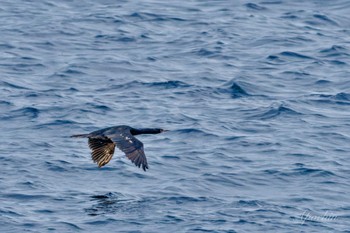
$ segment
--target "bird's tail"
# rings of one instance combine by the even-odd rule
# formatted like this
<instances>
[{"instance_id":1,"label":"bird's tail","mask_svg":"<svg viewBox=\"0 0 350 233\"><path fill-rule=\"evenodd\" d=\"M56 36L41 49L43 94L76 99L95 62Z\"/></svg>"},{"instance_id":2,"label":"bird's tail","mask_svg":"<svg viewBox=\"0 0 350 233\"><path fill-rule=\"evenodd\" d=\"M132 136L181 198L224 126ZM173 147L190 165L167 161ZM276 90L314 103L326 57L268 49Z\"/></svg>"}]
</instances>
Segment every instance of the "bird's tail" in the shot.
<instances>
[{"instance_id":1,"label":"bird's tail","mask_svg":"<svg viewBox=\"0 0 350 233\"><path fill-rule=\"evenodd\" d=\"M86 138L90 135L88 134L78 134L76 135L72 135L69 137L74 138Z\"/></svg>"}]
</instances>

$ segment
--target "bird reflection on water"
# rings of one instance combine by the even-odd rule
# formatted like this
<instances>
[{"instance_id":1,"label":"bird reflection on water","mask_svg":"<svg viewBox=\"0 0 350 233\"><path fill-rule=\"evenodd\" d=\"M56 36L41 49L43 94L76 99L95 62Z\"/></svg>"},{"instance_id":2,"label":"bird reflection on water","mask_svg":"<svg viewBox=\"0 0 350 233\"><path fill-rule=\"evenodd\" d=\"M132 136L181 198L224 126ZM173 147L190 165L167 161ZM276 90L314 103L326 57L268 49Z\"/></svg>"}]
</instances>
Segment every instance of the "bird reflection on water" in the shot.
<instances>
[{"instance_id":1,"label":"bird reflection on water","mask_svg":"<svg viewBox=\"0 0 350 233\"><path fill-rule=\"evenodd\" d=\"M85 211L88 215L93 216L101 215L110 214L118 215L119 214L125 217L125 213L135 213L140 212L140 210L145 208L145 202L141 200L137 200L130 198L126 198L124 194L118 193L111 193L111 192L104 195L92 195L90 201L94 203L90 208L86 208Z\"/></svg>"}]
</instances>

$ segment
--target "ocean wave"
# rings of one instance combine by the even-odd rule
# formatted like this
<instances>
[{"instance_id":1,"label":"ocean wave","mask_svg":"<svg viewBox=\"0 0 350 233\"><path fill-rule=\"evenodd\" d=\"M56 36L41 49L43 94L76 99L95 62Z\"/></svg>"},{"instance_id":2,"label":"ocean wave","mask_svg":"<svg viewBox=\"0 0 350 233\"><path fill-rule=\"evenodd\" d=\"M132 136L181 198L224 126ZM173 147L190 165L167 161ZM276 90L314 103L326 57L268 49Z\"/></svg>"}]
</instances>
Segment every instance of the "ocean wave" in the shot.
<instances>
[{"instance_id":1,"label":"ocean wave","mask_svg":"<svg viewBox=\"0 0 350 233\"><path fill-rule=\"evenodd\" d=\"M340 92L336 94L312 94L303 98L307 102L311 102L309 103L315 102L321 104L328 104L345 105L349 105L350 103L350 93Z\"/></svg>"},{"instance_id":2,"label":"ocean wave","mask_svg":"<svg viewBox=\"0 0 350 233\"><path fill-rule=\"evenodd\" d=\"M31 119L38 118L39 115L41 111L37 108L33 107L26 107L22 108L10 111L8 114L2 117L0 117L4 120L6 120L18 118L24 118Z\"/></svg>"},{"instance_id":3,"label":"ocean wave","mask_svg":"<svg viewBox=\"0 0 350 233\"><path fill-rule=\"evenodd\" d=\"M299 112L294 110L290 107L289 106L287 107L283 104L274 104L267 108L264 108L257 110L259 111L263 111L260 113L252 115L251 118L265 120L272 119L274 118L283 116L284 117L292 117L297 115L301 115L303 114Z\"/></svg>"},{"instance_id":4,"label":"ocean wave","mask_svg":"<svg viewBox=\"0 0 350 233\"><path fill-rule=\"evenodd\" d=\"M326 24L335 25L333 26L338 26L338 23L334 20L329 17L329 16L322 14L314 14L313 17L319 21L313 21L315 20L310 21L306 21L312 25Z\"/></svg>"},{"instance_id":5,"label":"ocean wave","mask_svg":"<svg viewBox=\"0 0 350 233\"><path fill-rule=\"evenodd\" d=\"M24 200L28 201L33 200L39 199L42 200L51 199L52 197L48 195L38 194L30 194L14 193L11 193L7 194L2 194L7 198L14 199L23 201Z\"/></svg>"},{"instance_id":6,"label":"ocean wave","mask_svg":"<svg viewBox=\"0 0 350 233\"><path fill-rule=\"evenodd\" d=\"M320 50L319 52L325 57L350 57L350 55L348 49L343 46L335 45L334 45L329 48Z\"/></svg>"},{"instance_id":7,"label":"ocean wave","mask_svg":"<svg viewBox=\"0 0 350 233\"><path fill-rule=\"evenodd\" d=\"M218 135L211 133L206 132L203 130L192 128L183 128L185 129L181 129L171 130L171 133L176 134L184 134L188 136L194 136L199 137L197 136L206 137L218 137Z\"/></svg>"},{"instance_id":8,"label":"ocean wave","mask_svg":"<svg viewBox=\"0 0 350 233\"><path fill-rule=\"evenodd\" d=\"M77 125L78 123L78 122L70 120L63 120L57 119L59 120L53 120L47 123L38 124L34 127L38 129L41 128L47 128L51 126L57 126L61 127L65 125Z\"/></svg>"},{"instance_id":9,"label":"ocean wave","mask_svg":"<svg viewBox=\"0 0 350 233\"><path fill-rule=\"evenodd\" d=\"M336 177L338 176L334 173L328 170L315 168L310 168L306 167L302 166L304 167L300 167L289 169L290 170L285 169L281 170L277 169L270 169L264 170L265 174L267 174L277 176L284 179L288 179L288 177L302 176L309 177Z\"/></svg>"},{"instance_id":10,"label":"ocean wave","mask_svg":"<svg viewBox=\"0 0 350 233\"><path fill-rule=\"evenodd\" d=\"M290 51L283 51L285 52L281 52L279 55L281 56L293 58L304 59L313 59L312 57L308 56L298 53Z\"/></svg>"},{"instance_id":11,"label":"ocean wave","mask_svg":"<svg viewBox=\"0 0 350 233\"><path fill-rule=\"evenodd\" d=\"M182 88L190 87L190 85L184 82L179 81L175 80L170 80L172 81L154 82L147 82L133 81L121 84L115 84L103 89L98 89L98 91L106 91L118 89L123 89L128 90L132 89L145 88L167 89L171 89Z\"/></svg>"},{"instance_id":12,"label":"ocean wave","mask_svg":"<svg viewBox=\"0 0 350 233\"><path fill-rule=\"evenodd\" d=\"M0 81L0 86L3 87L7 87L13 89L11 88L15 89L28 90L29 90L29 88L16 84L4 81Z\"/></svg>"},{"instance_id":13,"label":"ocean wave","mask_svg":"<svg viewBox=\"0 0 350 233\"><path fill-rule=\"evenodd\" d=\"M227 86L227 90L231 95L232 98L237 98L241 97L250 96L250 94L242 87L244 86L248 86L249 84L241 82L237 82L232 80L224 85Z\"/></svg>"},{"instance_id":14,"label":"ocean wave","mask_svg":"<svg viewBox=\"0 0 350 233\"><path fill-rule=\"evenodd\" d=\"M170 16L162 14L158 14L146 12L135 12L131 14L126 17L133 18L135 18L144 21L173 21L178 22L186 21L185 19L178 17Z\"/></svg>"},{"instance_id":15,"label":"ocean wave","mask_svg":"<svg viewBox=\"0 0 350 233\"><path fill-rule=\"evenodd\" d=\"M254 3L246 3L245 6L250 9L255 10L259 10L259 11L263 10L267 10L267 8Z\"/></svg>"}]
</instances>

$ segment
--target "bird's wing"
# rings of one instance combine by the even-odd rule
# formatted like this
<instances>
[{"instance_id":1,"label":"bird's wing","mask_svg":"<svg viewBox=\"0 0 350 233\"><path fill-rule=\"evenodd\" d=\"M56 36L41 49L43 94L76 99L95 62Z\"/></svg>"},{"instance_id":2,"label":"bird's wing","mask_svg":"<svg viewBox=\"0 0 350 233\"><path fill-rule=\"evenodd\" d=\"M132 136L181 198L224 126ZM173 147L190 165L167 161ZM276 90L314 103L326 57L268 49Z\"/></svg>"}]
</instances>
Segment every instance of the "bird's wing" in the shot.
<instances>
[{"instance_id":1,"label":"bird's wing","mask_svg":"<svg viewBox=\"0 0 350 233\"><path fill-rule=\"evenodd\" d=\"M147 160L144 152L143 143L134 137L130 132L131 131L124 132L124 131L117 134L114 134L111 138L111 139L121 151L123 151L128 158L138 167L142 166L143 171L144 170L145 172L148 167Z\"/></svg>"},{"instance_id":2,"label":"bird's wing","mask_svg":"<svg viewBox=\"0 0 350 233\"><path fill-rule=\"evenodd\" d=\"M111 159L114 153L115 145L109 138L89 138L88 143L91 150L92 150L91 155L94 162L98 164L99 168L107 164Z\"/></svg>"}]
</instances>

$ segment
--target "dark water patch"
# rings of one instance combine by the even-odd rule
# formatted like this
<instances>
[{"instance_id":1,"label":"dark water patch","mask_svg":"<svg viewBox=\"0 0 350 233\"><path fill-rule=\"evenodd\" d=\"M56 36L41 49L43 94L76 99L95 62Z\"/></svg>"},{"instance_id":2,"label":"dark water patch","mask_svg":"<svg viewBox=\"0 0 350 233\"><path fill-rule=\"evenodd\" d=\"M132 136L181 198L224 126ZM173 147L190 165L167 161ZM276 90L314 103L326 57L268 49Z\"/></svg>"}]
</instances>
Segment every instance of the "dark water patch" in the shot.
<instances>
[{"instance_id":1,"label":"dark water patch","mask_svg":"<svg viewBox=\"0 0 350 233\"><path fill-rule=\"evenodd\" d=\"M21 201L38 200L52 199L51 198L51 197L47 195L37 194L38 195L30 194L13 193L9 194L4 194L2 195L8 198L15 199Z\"/></svg>"},{"instance_id":2,"label":"dark water patch","mask_svg":"<svg viewBox=\"0 0 350 233\"><path fill-rule=\"evenodd\" d=\"M152 62L157 61L157 58L153 57L147 57L147 60L152 61Z\"/></svg>"},{"instance_id":3,"label":"dark water patch","mask_svg":"<svg viewBox=\"0 0 350 233\"><path fill-rule=\"evenodd\" d=\"M22 71L33 71L35 69L40 68L44 68L45 66L41 63L17 63L16 66L13 67L13 70Z\"/></svg>"},{"instance_id":4,"label":"dark water patch","mask_svg":"<svg viewBox=\"0 0 350 233\"><path fill-rule=\"evenodd\" d=\"M350 94L348 93L341 92L337 94L333 97L333 98L337 100L339 100L350 101Z\"/></svg>"},{"instance_id":5,"label":"dark water patch","mask_svg":"<svg viewBox=\"0 0 350 233\"><path fill-rule=\"evenodd\" d=\"M31 61L38 61L39 59L32 57L27 56L23 56L19 58L22 60Z\"/></svg>"},{"instance_id":6,"label":"dark water patch","mask_svg":"<svg viewBox=\"0 0 350 233\"><path fill-rule=\"evenodd\" d=\"M296 111L289 107L284 106L283 104L278 104L280 105L273 105L264 110L264 111L251 117L256 118L263 120L266 120L271 119L282 116L286 116L291 117L298 115L302 115L303 114Z\"/></svg>"},{"instance_id":7,"label":"dark water patch","mask_svg":"<svg viewBox=\"0 0 350 233\"><path fill-rule=\"evenodd\" d=\"M209 133L206 132L198 129L190 128L185 128L183 129L172 130L169 132L180 134L184 134L189 136L191 135L195 136L195 135L199 136L202 135L200 136L213 137L218 137L217 135Z\"/></svg>"},{"instance_id":8,"label":"dark water patch","mask_svg":"<svg viewBox=\"0 0 350 233\"><path fill-rule=\"evenodd\" d=\"M85 73L79 70L71 68L69 68L64 71L63 72L64 74L71 75L81 75L85 74Z\"/></svg>"},{"instance_id":9,"label":"dark water patch","mask_svg":"<svg viewBox=\"0 0 350 233\"><path fill-rule=\"evenodd\" d=\"M50 89L51 90L35 91L29 91L25 93L24 94L25 97L32 98L43 98L47 99L51 98L51 99L55 98L59 99L60 98L64 98L64 96L59 92L61 92L60 90Z\"/></svg>"},{"instance_id":10,"label":"dark water patch","mask_svg":"<svg viewBox=\"0 0 350 233\"><path fill-rule=\"evenodd\" d=\"M53 143L45 142L37 142L35 141L31 144L35 147L39 147L44 149L45 151L45 147L46 149L55 147Z\"/></svg>"},{"instance_id":11,"label":"dark water patch","mask_svg":"<svg viewBox=\"0 0 350 233\"><path fill-rule=\"evenodd\" d=\"M323 22L329 24L338 26L337 25L339 24L335 23L337 22L331 19L327 16L322 14L314 14L313 17Z\"/></svg>"},{"instance_id":12,"label":"dark water patch","mask_svg":"<svg viewBox=\"0 0 350 233\"><path fill-rule=\"evenodd\" d=\"M165 159L176 160L180 160L180 157L179 156L169 155L164 155L161 157Z\"/></svg>"},{"instance_id":13,"label":"dark water patch","mask_svg":"<svg viewBox=\"0 0 350 233\"><path fill-rule=\"evenodd\" d=\"M342 46L336 45L334 45L329 48L318 51L325 57L341 57L339 56L349 57L350 55L348 49Z\"/></svg>"},{"instance_id":14,"label":"dark water patch","mask_svg":"<svg viewBox=\"0 0 350 233\"><path fill-rule=\"evenodd\" d=\"M336 176L333 172L322 169L317 169L302 167L298 168L294 168L292 172L288 172L287 174L293 176L293 175L297 175L317 177L323 177Z\"/></svg>"},{"instance_id":15,"label":"dark water patch","mask_svg":"<svg viewBox=\"0 0 350 233\"><path fill-rule=\"evenodd\" d=\"M0 216L5 216L18 217L22 217L25 216L21 214L10 210L4 210L0 209Z\"/></svg>"},{"instance_id":16,"label":"dark water patch","mask_svg":"<svg viewBox=\"0 0 350 233\"><path fill-rule=\"evenodd\" d=\"M59 72L56 72L48 77L51 79L56 78L65 78L69 77L69 76L63 73Z\"/></svg>"},{"instance_id":17,"label":"dark water patch","mask_svg":"<svg viewBox=\"0 0 350 233\"><path fill-rule=\"evenodd\" d=\"M265 206L266 204L266 203L256 200L237 200L239 201L235 201L231 204L234 206L241 207L258 207Z\"/></svg>"},{"instance_id":18,"label":"dark water patch","mask_svg":"<svg viewBox=\"0 0 350 233\"><path fill-rule=\"evenodd\" d=\"M91 198L98 199L106 199L110 197L107 195L94 195L90 197L93 197Z\"/></svg>"},{"instance_id":19,"label":"dark water patch","mask_svg":"<svg viewBox=\"0 0 350 233\"><path fill-rule=\"evenodd\" d=\"M303 166L295 168L286 170L285 168L282 172L282 170L272 169L268 169L264 170L265 175L266 174L273 175L277 177L283 177L287 179L289 178L287 177L305 177L303 176L310 177L321 177L319 178L328 177L336 177L336 175L332 172L324 169L320 169L308 168Z\"/></svg>"},{"instance_id":20,"label":"dark water patch","mask_svg":"<svg viewBox=\"0 0 350 233\"><path fill-rule=\"evenodd\" d=\"M175 80L175 81L156 82L150 83L146 85L153 87L151 86L158 87L162 87L166 89L181 88L189 87L192 86L184 82L178 81Z\"/></svg>"},{"instance_id":21,"label":"dark water patch","mask_svg":"<svg viewBox=\"0 0 350 233\"><path fill-rule=\"evenodd\" d=\"M314 42L316 41L312 39L305 36L300 36L302 35L298 36L292 37L287 40L291 41L296 43L294 44L300 46L300 43L304 43L302 42L307 43Z\"/></svg>"},{"instance_id":22,"label":"dark water patch","mask_svg":"<svg viewBox=\"0 0 350 233\"><path fill-rule=\"evenodd\" d=\"M175 17L162 14L158 14L146 12L135 12L131 14L127 17L134 18L144 21L159 21L157 22L166 21L173 21L178 22L187 21L184 19L179 17Z\"/></svg>"},{"instance_id":23,"label":"dark water patch","mask_svg":"<svg viewBox=\"0 0 350 233\"><path fill-rule=\"evenodd\" d=\"M110 218L106 218L105 220L101 220L91 221L85 222L85 224L94 225L100 226L104 226L110 224L114 222L118 222L118 220ZM93 214L90 215L94 216Z\"/></svg>"},{"instance_id":24,"label":"dark water patch","mask_svg":"<svg viewBox=\"0 0 350 233\"><path fill-rule=\"evenodd\" d=\"M129 42L135 42L136 40L137 39L133 37L129 37L126 36L118 38L115 40L121 42L126 42L124 43Z\"/></svg>"},{"instance_id":25,"label":"dark water patch","mask_svg":"<svg viewBox=\"0 0 350 233\"><path fill-rule=\"evenodd\" d=\"M26 223L22 224L22 226L28 229L32 228L39 227L40 224L36 223Z\"/></svg>"},{"instance_id":26,"label":"dark water patch","mask_svg":"<svg viewBox=\"0 0 350 233\"><path fill-rule=\"evenodd\" d=\"M15 118L22 118L33 119L38 117L40 113L40 110L36 108L32 107L26 107L18 109L17 109L10 112L9 115L6 116L2 119L6 119L9 120Z\"/></svg>"},{"instance_id":27,"label":"dark water patch","mask_svg":"<svg viewBox=\"0 0 350 233\"><path fill-rule=\"evenodd\" d=\"M73 87L69 87L71 88L61 90L61 91L68 92L79 92L79 89ZM47 91L51 91L53 90L49 90Z\"/></svg>"},{"instance_id":28,"label":"dark water patch","mask_svg":"<svg viewBox=\"0 0 350 233\"><path fill-rule=\"evenodd\" d=\"M196 50L194 52L195 54L202 57L212 57L218 54L220 52L216 51L212 51L208 49L200 48L202 49Z\"/></svg>"},{"instance_id":29,"label":"dark water patch","mask_svg":"<svg viewBox=\"0 0 350 233\"><path fill-rule=\"evenodd\" d=\"M110 41L121 42L125 43L136 42L137 40L136 38L132 36L118 35L96 35L95 38L102 41Z\"/></svg>"},{"instance_id":30,"label":"dark water patch","mask_svg":"<svg viewBox=\"0 0 350 233\"><path fill-rule=\"evenodd\" d=\"M279 18L291 20L295 19L299 19L299 17L296 13L292 12L287 12L285 13Z\"/></svg>"},{"instance_id":31,"label":"dark water patch","mask_svg":"<svg viewBox=\"0 0 350 233\"><path fill-rule=\"evenodd\" d=\"M30 98L35 98L40 96L40 94L36 92L28 92L30 93L26 93L25 96L25 97Z\"/></svg>"},{"instance_id":32,"label":"dark water patch","mask_svg":"<svg viewBox=\"0 0 350 233\"><path fill-rule=\"evenodd\" d=\"M278 44L282 45L283 44L292 42L292 40L285 38L277 38L274 36L270 35L259 38L258 38L251 43L248 44L253 47L259 47L257 48L264 46L271 46L271 44Z\"/></svg>"},{"instance_id":33,"label":"dark water patch","mask_svg":"<svg viewBox=\"0 0 350 233\"><path fill-rule=\"evenodd\" d=\"M269 55L266 59L271 62L278 63L284 63L285 61L285 60L280 58L279 56L275 55Z\"/></svg>"},{"instance_id":34,"label":"dark water patch","mask_svg":"<svg viewBox=\"0 0 350 233\"><path fill-rule=\"evenodd\" d=\"M38 209L40 210L35 210L36 213L43 214L52 214L56 212L51 210L45 209Z\"/></svg>"},{"instance_id":35,"label":"dark water patch","mask_svg":"<svg viewBox=\"0 0 350 233\"><path fill-rule=\"evenodd\" d=\"M286 155L286 156L290 156L298 158L312 158L316 157L315 155L302 153L289 153L287 154Z\"/></svg>"},{"instance_id":36,"label":"dark water patch","mask_svg":"<svg viewBox=\"0 0 350 233\"><path fill-rule=\"evenodd\" d=\"M267 5L278 5L284 3L281 1L277 1L279 0L273 1L274 0L270 1L264 1L260 2L260 4Z\"/></svg>"},{"instance_id":37,"label":"dark water patch","mask_svg":"<svg viewBox=\"0 0 350 233\"><path fill-rule=\"evenodd\" d=\"M243 136L228 136L224 138L226 139L225 140L231 141L235 141L246 138Z\"/></svg>"},{"instance_id":38,"label":"dark water patch","mask_svg":"<svg viewBox=\"0 0 350 233\"><path fill-rule=\"evenodd\" d=\"M65 161L57 161L51 162L45 161L45 166L46 164L47 169L55 172L65 172L69 170L66 168L69 163Z\"/></svg>"},{"instance_id":39,"label":"dark water patch","mask_svg":"<svg viewBox=\"0 0 350 233\"><path fill-rule=\"evenodd\" d=\"M16 48L16 47L8 43L0 43L0 49L7 49L5 50L9 49L13 49Z\"/></svg>"},{"instance_id":40,"label":"dark water patch","mask_svg":"<svg viewBox=\"0 0 350 233\"><path fill-rule=\"evenodd\" d=\"M69 67L60 71L56 72L50 76L51 79L56 78L69 78L67 77L77 76L86 75L86 73L80 70L82 69L77 67L71 66L69 66Z\"/></svg>"},{"instance_id":41,"label":"dark water patch","mask_svg":"<svg viewBox=\"0 0 350 233\"><path fill-rule=\"evenodd\" d=\"M320 85L327 85L332 84L332 82L328 80L322 79L318 80L315 82L315 84Z\"/></svg>"},{"instance_id":42,"label":"dark water patch","mask_svg":"<svg viewBox=\"0 0 350 233\"><path fill-rule=\"evenodd\" d=\"M280 55L286 57L292 58L303 59L313 59L312 57L304 55L299 53L288 51L283 51L285 52L281 52Z\"/></svg>"},{"instance_id":43,"label":"dark water patch","mask_svg":"<svg viewBox=\"0 0 350 233\"><path fill-rule=\"evenodd\" d=\"M0 155L0 162L1 160L2 165L6 165L6 166L10 164L14 164L18 162L15 158L12 157L5 154L5 157L4 155L3 157L4 153L3 153L1 154Z\"/></svg>"},{"instance_id":44,"label":"dark water patch","mask_svg":"<svg viewBox=\"0 0 350 233\"><path fill-rule=\"evenodd\" d=\"M61 221L57 223L65 225L67 226L71 229L76 230L83 230L83 228L81 228L77 225L73 223Z\"/></svg>"},{"instance_id":45,"label":"dark water patch","mask_svg":"<svg viewBox=\"0 0 350 233\"><path fill-rule=\"evenodd\" d=\"M283 72L282 73L282 74L291 75L297 78L303 77L307 77L311 75L310 74L306 72L300 71L285 71Z\"/></svg>"},{"instance_id":46,"label":"dark water patch","mask_svg":"<svg viewBox=\"0 0 350 233\"><path fill-rule=\"evenodd\" d=\"M13 103L12 103L8 101L0 100L0 108L4 107L4 108L8 109L8 107L13 106Z\"/></svg>"},{"instance_id":47,"label":"dark water patch","mask_svg":"<svg viewBox=\"0 0 350 233\"><path fill-rule=\"evenodd\" d=\"M166 198L166 200L174 202L177 204L193 203L198 202L205 202L209 201L209 199L205 197L198 197L182 196L174 196Z\"/></svg>"},{"instance_id":48,"label":"dark water patch","mask_svg":"<svg viewBox=\"0 0 350 233\"><path fill-rule=\"evenodd\" d=\"M289 199L293 202L300 203L309 203L314 201L314 199L305 197L295 197L297 198L293 198Z\"/></svg>"},{"instance_id":49,"label":"dark water patch","mask_svg":"<svg viewBox=\"0 0 350 233\"><path fill-rule=\"evenodd\" d=\"M346 105L350 105L350 94L348 93L341 92L334 95L330 94L312 94L307 97L307 101L313 102L321 104L329 104Z\"/></svg>"},{"instance_id":50,"label":"dark water patch","mask_svg":"<svg viewBox=\"0 0 350 233\"><path fill-rule=\"evenodd\" d=\"M98 200L103 199L101 200L107 199L108 199L108 198L112 200L116 199L120 199L125 200L126 196L124 194L117 192L108 192L110 193L103 194L99 194L93 195L91 196L92 200Z\"/></svg>"},{"instance_id":51,"label":"dark water patch","mask_svg":"<svg viewBox=\"0 0 350 233\"><path fill-rule=\"evenodd\" d=\"M221 89L223 88L218 89L218 91L222 91L227 92L231 95L232 98L237 98L249 96L251 95L243 88L243 86L247 86L249 85L245 83L232 80L230 81L224 85L227 89Z\"/></svg>"},{"instance_id":52,"label":"dark water patch","mask_svg":"<svg viewBox=\"0 0 350 233\"><path fill-rule=\"evenodd\" d=\"M266 10L267 8L254 3L247 3L245 4L244 5L249 9L262 11L260 10Z\"/></svg>"},{"instance_id":53,"label":"dark water patch","mask_svg":"<svg viewBox=\"0 0 350 233\"><path fill-rule=\"evenodd\" d=\"M19 182L18 185L20 185L26 188L26 189L30 189L32 190L36 189L40 187L40 184L38 182L28 181L22 181L24 182Z\"/></svg>"},{"instance_id":54,"label":"dark water patch","mask_svg":"<svg viewBox=\"0 0 350 233\"><path fill-rule=\"evenodd\" d=\"M35 124L32 128L37 130L42 129L49 129L53 130L53 129L62 131L63 128L62 127L66 128L72 126L76 126L80 124L83 124L84 126L84 123L80 123L75 121L67 120L53 120L48 122L40 124ZM84 112L82 113L87 113L85 112Z\"/></svg>"},{"instance_id":55,"label":"dark water patch","mask_svg":"<svg viewBox=\"0 0 350 233\"><path fill-rule=\"evenodd\" d=\"M233 173L224 173L214 174L206 173L204 174L203 175L203 179L209 182L212 182L216 184L217 185L228 185L234 187L241 187L246 186L242 183L237 181L239 180L239 179L237 175Z\"/></svg>"},{"instance_id":56,"label":"dark water patch","mask_svg":"<svg viewBox=\"0 0 350 233\"><path fill-rule=\"evenodd\" d=\"M338 60L328 60L327 62L333 65L345 65L343 66L348 65L347 63L339 60Z\"/></svg>"},{"instance_id":57,"label":"dark water patch","mask_svg":"<svg viewBox=\"0 0 350 233\"><path fill-rule=\"evenodd\" d=\"M148 82L150 83L145 82L133 81L122 84L114 85L112 85L107 88L100 89L97 91L106 91L116 89L122 90L141 89L149 88L164 89L173 89L191 87L191 85L187 84L187 83L175 80L169 80L171 81L155 82Z\"/></svg>"},{"instance_id":58,"label":"dark water patch","mask_svg":"<svg viewBox=\"0 0 350 233\"><path fill-rule=\"evenodd\" d=\"M0 82L0 87L7 87L13 89L29 90L29 88L15 84L9 82L1 81Z\"/></svg>"},{"instance_id":59,"label":"dark water patch","mask_svg":"<svg viewBox=\"0 0 350 233\"><path fill-rule=\"evenodd\" d=\"M93 103L88 103L87 106L87 108L93 108L94 110L98 110L100 112L107 113L105 112L113 111L109 106Z\"/></svg>"},{"instance_id":60,"label":"dark water patch","mask_svg":"<svg viewBox=\"0 0 350 233\"><path fill-rule=\"evenodd\" d=\"M207 229L204 227L193 227L195 228L191 228L190 227L189 232L220 232L222 231L213 231L212 229ZM230 231L223 231L222 232L229 233L237 233L237 232L233 230L228 230Z\"/></svg>"},{"instance_id":61,"label":"dark water patch","mask_svg":"<svg viewBox=\"0 0 350 233\"><path fill-rule=\"evenodd\" d=\"M166 215L164 216L165 220L161 220L165 223L177 223L185 221L184 219L177 216L171 215Z\"/></svg>"}]
</instances>

